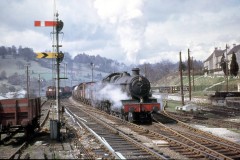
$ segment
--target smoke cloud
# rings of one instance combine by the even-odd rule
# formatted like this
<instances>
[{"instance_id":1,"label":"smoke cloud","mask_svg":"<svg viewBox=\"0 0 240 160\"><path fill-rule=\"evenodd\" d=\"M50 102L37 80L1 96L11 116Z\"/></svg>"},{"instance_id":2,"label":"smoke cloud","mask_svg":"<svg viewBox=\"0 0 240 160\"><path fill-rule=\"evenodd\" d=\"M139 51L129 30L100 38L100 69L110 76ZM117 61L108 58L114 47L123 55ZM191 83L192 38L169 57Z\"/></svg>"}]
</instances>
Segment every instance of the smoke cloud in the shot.
<instances>
[{"instance_id":1,"label":"smoke cloud","mask_svg":"<svg viewBox=\"0 0 240 160\"><path fill-rule=\"evenodd\" d=\"M108 24L116 27L116 32L119 43L123 51L126 55L126 60L131 63L136 63L139 52L142 48L144 39L144 34L147 24L145 18L144 20L143 11L143 1L141 0L113 0L115 1L109 0L104 0L105 1L103 4L103 0L95 0L94 6L97 11L97 13L101 19L107 22Z\"/></svg>"},{"instance_id":2,"label":"smoke cloud","mask_svg":"<svg viewBox=\"0 0 240 160\"><path fill-rule=\"evenodd\" d=\"M127 93L122 91L120 87L121 86L111 85L113 84L108 84L102 88L102 84L100 82L98 85L94 87L96 91L96 88L98 92L96 93L95 98L98 100L109 100L112 104L112 108L121 108L122 104L121 100L129 99L129 96L128 98Z\"/></svg>"}]
</instances>

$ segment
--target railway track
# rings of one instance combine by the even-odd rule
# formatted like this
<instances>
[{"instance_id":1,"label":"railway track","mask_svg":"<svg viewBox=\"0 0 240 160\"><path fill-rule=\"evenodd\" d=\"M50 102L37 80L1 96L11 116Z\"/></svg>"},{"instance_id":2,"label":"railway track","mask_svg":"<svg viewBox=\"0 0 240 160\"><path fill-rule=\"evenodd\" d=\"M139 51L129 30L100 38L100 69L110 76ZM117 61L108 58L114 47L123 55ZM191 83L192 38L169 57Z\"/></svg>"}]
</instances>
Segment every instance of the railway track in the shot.
<instances>
[{"instance_id":1,"label":"railway track","mask_svg":"<svg viewBox=\"0 0 240 160\"><path fill-rule=\"evenodd\" d=\"M236 159L238 156L238 148L232 146L231 148L229 143L228 146L230 149L226 150L226 145L218 143L220 144L217 146L221 148L213 147L209 144L200 143L197 139L193 140L188 137L189 135L180 134L175 130L161 124L158 124L158 128L159 132L152 131L153 127L149 128L146 126L142 126L131 124L113 116L109 116L109 115L100 111L85 108L86 112L90 112L99 118L101 116L102 121L110 121L109 124L113 127L118 128L119 132L123 133L142 143L148 144L148 146L152 142L156 142L160 141L167 142L167 147L162 145L156 145L150 146L157 152L163 155L163 149L169 148L173 151L178 153L184 156L181 158L214 159ZM149 139L145 142L143 137ZM194 132L199 136L201 135L197 132ZM222 143L226 143L229 141L222 141ZM212 146L214 143L212 141ZM174 157L169 156L172 158Z\"/></svg>"},{"instance_id":2,"label":"railway track","mask_svg":"<svg viewBox=\"0 0 240 160\"><path fill-rule=\"evenodd\" d=\"M22 134L18 133L13 136L7 141L5 141L5 143L0 145L0 154L1 152L0 158L3 159L12 159L25 145L26 147L26 143L23 139L23 135L25 134Z\"/></svg>"},{"instance_id":3,"label":"railway track","mask_svg":"<svg viewBox=\"0 0 240 160\"><path fill-rule=\"evenodd\" d=\"M102 158L103 155L109 155L111 159L125 159L123 158L130 159L166 159L170 157L164 156L149 148L144 145L134 138L132 138L128 135L122 132L114 126L110 125L111 122L107 121L107 119L103 120L107 114L105 112L101 112L95 108L85 107L81 105L69 105L68 103L68 107L72 115L80 118L77 118L78 122L82 124L86 128L91 131L93 135L97 137L99 142L102 142L103 146L93 151L95 152L96 156L98 155L101 157L94 157L97 158ZM118 125L124 125L125 122L119 119L118 123L121 123Z\"/></svg>"},{"instance_id":4,"label":"railway track","mask_svg":"<svg viewBox=\"0 0 240 160\"><path fill-rule=\"evenodd\" d=\"M68 119L68 116L64 117L66 116L61 117L61 129L59 139L52 139L50 135L51 135L51 133L50 120L54 119L57 115L56 114L55 101L53 100L48 100L49 105L51 103L50 109L48 113L49 118L46 119L44 124L42 125L41 130L38 134L38 136L31 141L29 146L25 149L24 150L21 155L21 158L27 157L29 159L93 159L93 157L88 155L88 150L87 150L80 144L78 135L75 130L74 125L70 125L70 127L67 122L66 124L66 119ZM43 118L45 117L44 115Z\"/></svg>"},{"instance_id":5,"label":"railway track","mask_svg":"<svg viewBox=\"0 0 240 160\"><path fill-rule=\"evenodd\" d=\"M16 158L16 159L20 158L21 154L22 151L27 147L28 143L28 141L26 141L26 137L25 137L24 133L14 133L14 135L9 138L6 139L8 140L4 140L4 143L0 145L0 159L11 159ZM48 112L48 109L42 118L41 116L40 122L40 126L43 126L44 123L48 117L49 110ZM40 127L37 131L36 129L36 134L40 129ZM33 137L29 138L29 140L33 138L34 136L33 134ZM42 105L45 103L44 101Z\"/></svg>"},{"instance_id":6,"label":"railway track","mask_svg":"<svg viewBox=\"0 0 240 160\"><path fill-rule=\"evenodd\" d=\"M223 106L222 106L206 105L205 106L201 106L202 108L202 112L204 113L208 113L216 115L227 118L230 117L240 116L240 108L234 108Z\"/></svg>"},{"instance_id":7,"label":"railway track","mask_svg":"<svg viewBox=\"0 0 240 160\"><path fill-rule=\"evenodd\" d=\"M216 121L216 118L208 118L203 115L193 115L192 113L178 112L179 113L173 112L167 112L169 116L174 117L172 118L177 119L183 122L195 122L199 124L213 125L213 126L225 128L233 128L240 129L240 123L238 122L227 121L222 118L219 117Z\"/></svg>"},{"instance_id":8,"label":"railway track","mask_svg":"<svg viewBox=\"0 0 240 160\"><path fill-rule=\"evenodd\" d=\"M169 124L155 123L152 127L153 129L162 134L168 135L173 137L174 139L178 139L184 143L186 143L193 146L197 146L197 148L206 151L208 147L210 153L211 152L222 156L226 158L223 159L240 159L240 145L236 143L227 140L202 131L198 129L192 127L176 119L172 118L176 123ZM167 117L171 118L165 111L165 113L158 115L160 116L164 115L165 116L169 116Z\"/></svg>"}]
</instances>

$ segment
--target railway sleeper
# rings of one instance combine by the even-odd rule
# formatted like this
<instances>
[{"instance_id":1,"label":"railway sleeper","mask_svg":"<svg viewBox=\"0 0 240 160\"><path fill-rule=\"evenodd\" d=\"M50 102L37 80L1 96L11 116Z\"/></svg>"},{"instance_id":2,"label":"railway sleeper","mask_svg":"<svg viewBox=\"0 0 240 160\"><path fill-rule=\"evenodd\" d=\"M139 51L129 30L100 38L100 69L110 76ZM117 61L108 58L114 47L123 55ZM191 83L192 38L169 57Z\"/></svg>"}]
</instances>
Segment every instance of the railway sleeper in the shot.
<instances>
[{"instance_id":1,"label":"railway sleeper","mask_svg":"<svg viewBox=\"0 0 240 160\"><path fill-rule=\"evenodd\" d=\"M232 158L232 156L238 156L236 157L240 158L240 154L239 153L226 151L226 152L221 153L227 156Z\"/></svg>"},{"instance_id":2,"label":"railway sleeper","mask_svg":"<svg viewBox=\"0 0 240 160\"><path fill-rule=\"evenodd\" d=\"M217 146L210 149L212 149L218 151L216 152L225 153L231 151L227 149L219 146Z\"/></svg>"},{"instance_id":3,"label":"railway sleeper","mask_svg":"<svg viewBox=\"0 0 240 160\"><path fill-rule=\"evenodd\" d=\"M129 152L131 153L125 152L126 153L122 152L120 153L124 153L124 154L126 157L131 156L140 156L138 155L143 156L147 156L151 157L149 156L153 157L148 153L146 152L144 153L140 151L141 152L135 152L137 153Z\"/></svg>"},{"instance_id":4,"label":"railway sleeper","mask_svg":"<svg viewBox=\"0 0 240 160\"><path fill-rule=\"evenodd\" d=\"M240 155L238 154L236 155L231 155L231 158L234 159L240 159Z\"/></svg>"},{"instance_id":5,"label":"railway sleeper","mask_svg":"<svg viewBox=\"0 0 240 160\"><path fill-rule=\"evenodd\" d=\"M136 149L135 146L131 145L129 147L129 144L124 144L126 145L121 145L120 147L119 145L117 146L112 147L116 150L126 150L126 151L130 150L134 150L138 151L136 150L142 151L140 149ZM110 144L111 146L113 145L111 144Z\"/></svg>"},{"instance_id":6,"label":"railway sleeper","mask_svg":"<svg viewBox=\"0 0 240 160\"><path fill-rule=\"evenodd\" d=\"M201 155L195 154L192 155L186 155L188 158L193 159L205 159L207 158Z\"/></svg>"}]
</instances>

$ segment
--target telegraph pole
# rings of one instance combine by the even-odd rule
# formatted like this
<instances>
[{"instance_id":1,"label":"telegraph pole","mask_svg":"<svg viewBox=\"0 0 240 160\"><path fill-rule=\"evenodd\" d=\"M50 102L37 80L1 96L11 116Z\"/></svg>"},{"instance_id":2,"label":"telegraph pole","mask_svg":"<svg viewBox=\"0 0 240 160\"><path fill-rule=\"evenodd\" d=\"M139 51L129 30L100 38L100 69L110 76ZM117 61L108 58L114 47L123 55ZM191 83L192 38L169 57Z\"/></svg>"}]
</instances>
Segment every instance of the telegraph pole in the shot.
<instances>
[{"instance_id":1,"label":"telegraph pole","mask_svg":"<svg viewBox=\"0 0 240 160\"><path fill-rule=\"evenodd\" d=\"M91 65L92 73L92 83L93 81L93 67L94 65L92 61L90 64Z\"/></svg>"},{"instance_id":2,"label":"telegraph pole","mask_svg":"<svg viewBox=\"0 0 240 160\"><path fill-rule=\"evenodd\" d=\"M41 97L40 94L41 83L40 78L40 74L38 74L39 76L39 81L38 79L39 83L39 97Z\"/></svg>"},{"instance_id":3,"label":"telegraph pole","mask_svg":"<svg viewBox=\"0 0 240 160\"><path fill-rule=\"evenodd\" d=\"M182 106L184 106L184 100L183 89L183 85L182 72L182 65L181 52L179 54L180 59L179 64L180 77L181 87L181 94Z\"/></svg>"},{"instance_id":4,"label":"telegraph pole","mask_svg":"<svg viewBox=\"0 0 240 160\"><path fill-rule=\"evenodd\" d=\"M192 67L192 71L193 83L193 91L195 91L194 78L194 61L192 56L192 62L191 63Z\"/></svg>"},{"instance_id":5,"label":"telegraph pole","mask_svg":"<svg viewBox=\"0 0 240 160\"><path fill-rule=\"evenodd\" d=\"M28 64L26 65L27 69L27 98L29 99L30 96L29 91L29 67L28 69L29 65Z\"/></svg>"},{"instance_id":6,"label":"telegraph pole","mask_svg":"<svg viewBox=\"0 0 240 160\"><path fill-rule=\"evenodd\" d=\"M188 71L189 85L189 99L191 102L191 79L190 66L191 66L190 63L191 59L190 58L190 51L188 48Z\"/></svg>"},{"instance_id":7,"label":"telegraph pole","mask_svg":"<svg viewBox=\"0 0 240 160\"><path fill-rule=\"evenodd\" d=\"M147 74L146 63L144 63L144 70L145 76L147 79Z\"/></svg>"},{"instance_id":8,"label":"telegraph pole","mask_svg":"<svg viewBox=\"0 0 240 160\"><path fill-rule=\"evenodd\" d=\"M226 81L227 83L226 88L226 92L228 92L228 62L227 51L228 47L226 43Z\"/></svg>"}]
</instances>

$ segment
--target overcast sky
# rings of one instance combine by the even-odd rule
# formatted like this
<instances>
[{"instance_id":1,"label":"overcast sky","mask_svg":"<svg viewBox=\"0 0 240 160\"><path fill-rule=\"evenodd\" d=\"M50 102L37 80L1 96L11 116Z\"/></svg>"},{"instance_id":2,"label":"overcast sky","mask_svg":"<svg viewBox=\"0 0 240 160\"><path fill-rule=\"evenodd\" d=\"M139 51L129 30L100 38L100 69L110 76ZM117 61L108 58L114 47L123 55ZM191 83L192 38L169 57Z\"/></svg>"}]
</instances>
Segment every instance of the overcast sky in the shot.
<instances>
[{"instance_id":1,"label":"overcast sky","mask_svg":"<svg viewBox=\"0 0 240 160\"><path fill-rule=\"evenodd\" d=\"M63 46L60 51L68 52L73 56L83 52L90 55L98 55L123 62L127 64L135 64L147 62L152 63L160 62L162 60L170 60L176 63L179 59L179 51L182 51L184 61L187 56L187 49L191 49L191 56L198 60L205 60L213 51L215 47L225 48L226 44L231 45L240 43L240 1L238 0L54 0L36 0L0 0L0 45L11 47L12 45L32 48L35 52L39 52L52 49L51 27L34 27L34 21L37 20L45 21L54 19L54 10L58 11L60 20L64 21L64 26L62 30L65 34L60 36L60 42Z\"/></svg>"}]
</instances>

